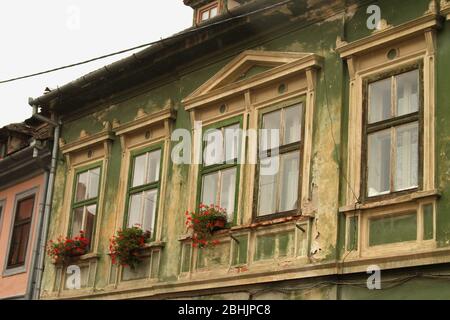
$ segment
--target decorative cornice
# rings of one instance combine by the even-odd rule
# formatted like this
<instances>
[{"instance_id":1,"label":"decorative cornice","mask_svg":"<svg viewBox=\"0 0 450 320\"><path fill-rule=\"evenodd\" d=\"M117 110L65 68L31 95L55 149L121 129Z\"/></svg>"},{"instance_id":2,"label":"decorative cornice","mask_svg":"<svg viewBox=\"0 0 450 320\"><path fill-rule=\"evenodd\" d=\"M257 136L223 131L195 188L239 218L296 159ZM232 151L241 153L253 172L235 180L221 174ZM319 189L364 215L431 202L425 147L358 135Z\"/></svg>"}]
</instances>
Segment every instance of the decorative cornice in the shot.
<instances>
[{"instance_id":1,"label":"decorative cornice","mask_svg":"<svg viewBox=\"0 0 450 320\"><path fill-rule=\"evenodd\" d=\"M107 122L102 123L104 127L102 131L91 135L83 129L80 133L79 139L70 143L66 144L64 140L60 139L59 143L61 152L64 154L75 152L84 149L91 147L96 144L101 143L107 141L114 140L114 133L112 132L112 128L111 123Z\"/></svg>"},{"instance_id":2,"label":"decorative cornice","mask_svg":"<svg viewBox=\"0 0 450 320\"><path fill-rule=\"evenodd\" d=\"M450 20L450 1L448 0L441 0L440 4L441 14L446 17L447 20Z\"/></svg>"},{"instance_id":3,"label":"decorative cornice","mask_svg":"<svg viewBox=\"0 0 450 320\"><path fill-rule=\"evenodd\" d=\"M400 25L379 31L369 36L350 43L341 42L343 45L337 47L335 51L340 54L341 58L346 58L352 55L361 53L386 44L390 42L409 37L425 32L427 29L438 28L440 24L439 16L435 14L429 13L419 18Z\"/></svg>"},{"instance_id":4,"label":"decorative cornice","mask_svg":"<svg viewBox=\"0 0 450 320\"><path fill-rule=\"evenodd\" d=\"M312 68L321 68L323 63L323 57L312 53L305 54L301 54L300 58L294 60L275 67L267 71L259 73L251 78L228 84L224 86L207 92L202 94L191 96L182 101L187 111L197 107L206 105L220 99L226 98L230 96L245 92L246 90L264 85L276 79L282 78L301 71L305 71Z\"/></svg>"},{"instance_id":5,"label":"decorative cornice","mask_svg":"<svg viewBox=\"0 0 450 320\"><path fill-rule=\"evenodd\" d=\"M135 119L129 122L122 124L116 119L113 122L113 130L117 136L127 134L134 131L157 124L169 119L176 119L176 111L173 107L173 102L170 100L164 109L160 111L153 113L147 114L141 107L138 111Z\"/></svg>"}]
</instances>

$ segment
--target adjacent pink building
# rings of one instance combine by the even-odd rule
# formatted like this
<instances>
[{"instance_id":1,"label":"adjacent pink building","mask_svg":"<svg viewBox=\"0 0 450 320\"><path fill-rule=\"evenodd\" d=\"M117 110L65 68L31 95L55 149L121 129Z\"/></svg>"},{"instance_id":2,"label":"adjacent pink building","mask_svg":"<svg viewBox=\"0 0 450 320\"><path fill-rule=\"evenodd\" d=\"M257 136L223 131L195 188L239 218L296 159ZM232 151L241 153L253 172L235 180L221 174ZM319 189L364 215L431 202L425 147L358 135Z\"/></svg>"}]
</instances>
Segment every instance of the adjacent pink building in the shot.
<instances>
[{"instance_id":1,"label":"adjacent pink building","mask_svg":"<svg viewBox=\"0 0 450 320\"><path fill-rule=\"evenodd\" d=\"M24 123L8 125L0 129L0 299L31 299L35 283L34 276L37 264L37 253L40 249L37 243L42 226L42 218L47 187L47 181L51 152L49 148L49 127L36 120L30 119Z\"/></svg>"}]
</instances>

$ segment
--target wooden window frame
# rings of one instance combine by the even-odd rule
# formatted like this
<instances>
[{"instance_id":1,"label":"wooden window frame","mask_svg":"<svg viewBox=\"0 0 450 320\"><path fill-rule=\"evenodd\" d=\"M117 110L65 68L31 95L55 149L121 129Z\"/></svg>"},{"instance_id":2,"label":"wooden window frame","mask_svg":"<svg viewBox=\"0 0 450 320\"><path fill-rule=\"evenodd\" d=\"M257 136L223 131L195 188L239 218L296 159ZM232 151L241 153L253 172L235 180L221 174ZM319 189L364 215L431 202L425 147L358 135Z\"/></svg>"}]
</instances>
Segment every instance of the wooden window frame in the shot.
<instances>
[{"instance_id":1,"label":"wooden window frame","mask_svg":"<svg viewBox=\"0 0 450 320\"><path fill-rule=\"evenodd\" d=\"M163 171L164 145L165 143L161 142L156 144L135 150L130 152L130 162L128 174L128 178L126 198L125 205L125 212L123 224L123 228L126 228L128 225L129 213L130 207L129 209L130 200L131 196L138 193L149 190L157 189L157 200L155 206L154 229L151 234L151 241L155 241L156 237L156 229L158 221L158 212L160 197L161 182ZM160 150L160 160L159 174L158 181L141 185L134 187L132 185L135 163L135 159L140 156L152 152Z\"/></svg>"},{"instance_id":2,"label":"wooden window frame","mask_svg":"<svg viewBox=\"0 0 450 320\"><path fill-rule=\"evenodd\" d=\"M298 150L299 154L299 161L298 192L297 209L282 212L278 212L261 216L258 215L259 203L259 176L260 154L261 155L259 142L257 148L257 162L255 170L255 176L252 219L255 222L271 220L278 218L300 215L301 211L303 167L304 161L305 128L306 104L306 96L304 95L299 98L292 99L278 103L275 105L267 107L261 110L258 117L258 129L262 129L263 119L263 115L273 112L291 107L298 104L302 106L300 135L301 137L300 141L285 145L280 145L278 152L280 156L285 153L289 153ZM273 149L265 151L271 154ZM283 118L280 119L283 125Z\"/></svg>"},{"instance_id":3,"label":"wooden window frame","mask_svg":"<svg viewBox=\"0 0 450 320\"><path fill-rule=\"evenodd\" d=\"M382 200L390 199L407 194L417 192L423 189L423 147L424 139L423 135L424 125L424 68L422 60L414 63L399 67L393 69L364 79L363 84L362 141L361 174L362 174L361 185L361 199L363 203L376 202ZM404 125L418 123L418 180L418 187L405 190L395 191L394 186L395 175L393 163L396 159L393 156L393 149L396 147L394 141L391 141L390 160L390 193L369 197L367 188L368 184L368 136L373 133L380 132L387 129L392 129ZM405 115L394 117L381 121L370 124L368 123L369 107L369 84L386 79L395 77L418 69L419 75L419 111ZM391 103L395 103L391 107L392 109L397 105L396 93L396 88L391 82Z\"/></svg>"},{"instance_id":4,"label":"wooden window frame","mask_svg":"<svg viewBox=\"0 0 450 320\"><path fill-rule=\"evenodd\" d=\"M1 234L3 222L4 210L5 212L6 199L0 199L0 236Z\"/></svg>"},{"instance_id":5,"label":"wooden window frame","mask_svg":"<svg viewBox=\"0 0 450 320\"><path fill-rule=\"evenodd\" d=\"M78 236L73 234L72 235L72 230L74 215L74 210L78 208L92 205L96 204L96 212L93 224L93 229L91 238L89 240L89 252L92 253L94 249L95 238L96 232L96 228L99 210L99 201L101 189L102 182L103 168L103 161L97 161L97 162L75 169L74 176L73 186L72 191L72 199L70 209L71 210L69 223L68 234L69 237ZM78 202L77 203L75 199L77 190L77 184L79 175L86 172L97 168L101 169L100 170L99 177L99 183L97 196L94 198L86 199ZM85 213L83 213L83 221L85 218Z\"/></svg>"},{"instance_id":6,"label":"wooden window frame","mask_svg":"<svg viewBox=\"0 0 450 320\"><path fill-rule=\"evenodd\" d=\"M215 17L218 15L219 15L219 9L220 5L219 1L213 1L215 2L206 5L197 9L197 18L196 20L198 24L203 23L211 19L211 11L213 8L217 8L217 13ZM209 12L208 17L209 15L208 19L204 20L202 20L202 14L205 12Z\"/></svg>"},{"instance_id":7,"label":"wooden window frame","mask_svg":"<svg viewBox=\"0 0 450 320\"><path fill-rule=\"evenodd\" d=\"M13 212L14 214L11 220L11 224L7 249L7 253L5 257L4 270L3 275L6 276L12 275L26 271L27 259L29 248L30 242L33 232L32 228L35 214L36 206L36 199L38 191L37 188L32 189L16 195ZM30 199L33 198L33 212L32 212L28 222L23 222L21 224L30 223L30 229L27 241L27 246L25 254L24 262L20 264L10 265L9 262L11 253L11 249L13 238L14 229L16 224L16 220L18 207L18 204L22 201ZM5 204L5 202L2 203Z\"/></svg>"},{"instance_id":8,"label":"wooden window frame","mask_svg":"<svg viewBox=\"0 0 450 320\"><path fill-rule=\"evenodd\" d=\"M217 122L213 123L202 128L202 142L201 155L202 159L198 172L197 197L196 204L197 202L196 210L197 212L202 198L203 177L209 174L230 169L236 167L235 195L235 199L233 217L232 221L227 221L233 225L237 225L237 217L239 193L239 186L241 166L238 162L239 162L240 154L242 152L241 147L242 140L245 137L241 137L241 141L239 141L238 146L239 150L237 156L233 161L233 163L226 163L227 161L225 158L224 163L220 164L214 164L205 166L203 156L206 145L206 141L203 140L206 132L213 129L220 129L237 124L239 124L239 129L243 131L243 115L238 116L234 117Z\"/></svg>"}]
</instances>

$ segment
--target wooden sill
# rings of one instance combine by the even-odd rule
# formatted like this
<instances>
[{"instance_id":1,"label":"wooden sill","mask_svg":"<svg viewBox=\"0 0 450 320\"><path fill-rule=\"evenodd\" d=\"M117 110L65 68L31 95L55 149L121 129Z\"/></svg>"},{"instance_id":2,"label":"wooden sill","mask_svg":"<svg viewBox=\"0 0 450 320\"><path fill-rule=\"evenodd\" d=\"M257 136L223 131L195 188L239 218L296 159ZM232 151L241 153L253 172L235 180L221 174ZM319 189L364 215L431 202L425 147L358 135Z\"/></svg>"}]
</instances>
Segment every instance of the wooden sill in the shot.
<instances>
[{"instance_id":1,"label":"wooden sill","mask_svg":"<svg viewBox=\"0 0 450 320\"><path fill-rule=\"evenodd\" d=\"M71 257L69 261L65 264L69 263L68 264L72 263L74 264L78 262L90 261L91 260L98 259L100 258L100 254L93 252L85 254L84 255ZM63 262L51 262L55 265L62 265L65 263Z\"/></svg>"},{"instance_id":2,"label":"wooden sill","mask_svg":"<svg viewBox=\"0 0 450 320\"><path fill-rule=\"evenodd\" d=\"M379 208L399 204L403 204L427 198L434 198L438 199L441 195L439 191L435 189L436 190L424 191L419 191L389 199L371 202L369 203L345 206L339 208L339 212L342 213L353 212L357 210L367 210L375 208Z\"/></svg>"}]
</instances>

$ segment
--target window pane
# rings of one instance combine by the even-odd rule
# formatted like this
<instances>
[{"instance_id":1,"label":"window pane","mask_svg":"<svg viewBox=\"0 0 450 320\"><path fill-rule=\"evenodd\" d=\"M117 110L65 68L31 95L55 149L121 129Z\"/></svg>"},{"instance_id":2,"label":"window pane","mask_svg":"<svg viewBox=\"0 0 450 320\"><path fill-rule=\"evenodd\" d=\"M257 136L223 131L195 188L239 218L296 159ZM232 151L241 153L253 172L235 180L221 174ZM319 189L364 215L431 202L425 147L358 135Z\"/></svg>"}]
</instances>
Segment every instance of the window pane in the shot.
<instances>
[{"instance_id":1,"label":"window pane","mask_svg":"<svg viewBox=\"0 0 450 320\"><path fill-rule=\"evenodd\" d=\"M277 191L276 189L277 173L270 175L264 175L260 174L259 181L259 188L258 211L258 215L261 216L271 214L276 212L276 205ZM274 161L275 158L267 158L260 161L261 162L260 167L261 172L261 166L268 166L271 161Z\"/></svg>"},{"instance_id":2,"label":"window pane","mask_svg":"<svg viewBox=\"0 0 450 320\"><path fill-rule=\"evenodd\" d=\"M391 109L391 78L386 79L372 83L369 86L369 123L373 123L377 122L391 118L392 114Z\"/></svg>"},{"instance_id":3,"label":"window pane","mask_svg":"<svg viewBox=\"0 0 450 320\"><path fill-rule=\"evenodd\" d=\"M207 205L209 205L214 204L214 205L218 204L217 201L217 195L218 181L219 177L217 172L215 173L203 176L202 185L202 195L201 202Z\"/></svg>"},{"instance_id":4,"label":"window pane","mask_svg":"<svg viewBox=\"0 0 450 320\"><path fill-rule=\"evenodd\" d=\"M418 122L415 123L401 126L396 128L397 137L396 156L396 169L395 190L398 191L418 187Z\"/></svg>"},{"instance_id":5,"label":"window pane","mask_svg":"<svg viewBox=\"0 0 450 320\"><path fill-rule=\"evenodd\" d=\"M201 21L204 21L209 19L209 10L207 10L201 13Z\"/></svg>"},{"instance_id":6,"label":"window pane","mask_svg":"<svg viewBox=\"0 0 450 320\"><path fill-rule=\"evenodd\" d=\"M413 71L396 76L397 86L397 116L400 116L416 112L419 110L419 73L418 69Z\"/></svg>"},{"instance_id":7,"label":"window pane","mask_svg":"<svg viewBox=\"0 0 450 320\"><path fill-rule=\"evenodd\" d=\"M233 221L233 216L235 204L235 200L236 178L236 168L232 169L226 170L222 172L221 187L220 204L219 204L222 208L226 209L228 217L228 221Z\"/></svg>"},{"instance_id":8,"label":"window pane","mask_svg":"<svg viewBox=\"0 0 450 320\"><path fill-rule=\"evenodd\" d=\"M285 154L281 156L282 168L280 200L280 207L279 211L282 212L293 210L297 208L298 194L298 188L299 166L299 153L297 150L296 152Z\"/></svg>"},{"instance_id":9,"label":"window pane","mask_svg":"<svg viewBox=\"0 0 450 320\"><path fill-rule=\"evenodd\" d=\"M21 231L20 232L19 244L18 249L18 258L16 262L18 264L24 264L26 257L28 243L31 225L31 223L26 223L20 227Z\"/></svg>"},{"instance_id":10,"label":"window pane","mask_svg":"<svg viewBox=\"0 0 450 320\"><path fill-rule=\"evenodd\" d=\"M223 164L224 154L223 156L224 147L223 140L224 138L221 130L215 129L210 129L205 132L204 138L205 148L203 154L204 163L206 167L207 166L217 164Z\"/></svg>"},{"instance_id":11,"label":"window pane","mask_svg":"<svg viewBox=\"0 0 450 320\"><path fill-rule=\"evenodd\" d=\"M301 123L302 105L300 104L284 109L284 119L285 123L284 136L284 144L288 144L300 141L301 139Z\"/></svg>"},{"instance_id":12,"label":"window pane","mask_svg":"<svg viewBox=\"0 0 450 320\"><path fill-rule=\"evenodd\" d=\"M159 179L160 166L161 150L157 150L148 154L148 168L147 179L146 183L150 183L158 181Z\"/></svg>"},{"instance_id":13,"label":"window pane","mask_svg":"<svg viewBox=\"0 0 450 320\"><path fill-rule=\"evenodd\" d=\"M280 110L263 115L263 121L262 128L269 130L268 134L262 134L261 139L261 149L266 150L275 148L279 146L280 138L281 112ZM278 139L273 139L274 136L271 133L271 131L275 131L272 133L279 133L274 137L278 136Z\"/></svg>"},{"instance_id":14,"label":"window pane","mask_svg":"<svg viewBox=\"0 0 450 320\"><path fill-rule=\"evenodd\" d=\"M83 217L84 207L82 207L74 209L73 214L73 218L71 231L71 235L73 236L77 236L83 229L82 223L83 221Z\"/></svg>"},{"instance_id":15,"label":"window pane","mask_svg":"<svg viewBox=\"0 0 450 320\"><path fill-rule=\"evenodd\" d=\"M100 168L95 168L97 169L90 170L89 173L89 182L88 199L96 198L98 195L99 184L100 174Z\"/></svg>"},{"instance_id":16,"label":"window pane","mask_svg":"<svg viewBox=\"0 0 450 320\"><path fill-rule=\"evenodd\" d=\"M149 190L144 192L144 212L143 216L142 229L145 231L151 231L153 235L154 229L155 215L156 211L157 199L157 189L152 189L154 190Z\"/></svg>"},{"instance_id":17,"label":"window pane","mask_svg":"<svg viewBox=\"0 0 450 320\"><path fill-rule=\"evenodd\" d=\"M389 193L390 189L390 159L391 137L390 130L385 130L369 135L368 138L368 193L369 197Z\"/></svg>"},{"instance_id":18,"label":"window pane","mask_svg":"<svg viewBox=\"0 0 450 320\"><path fill-rule=\"evenodd\" d=\"M75 201L78 202L86 199L87 188L88 180L88 172L84 172L80 174L78 174L76 190L76 196Z\"/></svg>"},{"instance_id":19,"label":"window pane","mask_svg":"<svg viewBox=\"0 0 450 320\"><path fill-rule=\"evenodd\" d=\"M137 193L139 194L134 194L130 196L130 200L128 216L128 227L131 227L137 224L142 225L141 214L141 205L142 197L143 193Z\"/></svg>"},{"instance_id":20,"label":"window pane","mask_svg":"<svg viewBox=\"0 0 450 320\"><path fill-rule=\"evenodd\" d=\"M95 218L97 205L91 205L86 207L86 212L85 233L86 237L90 242L93 238L93 236L95 228Z\"/></svg>"},{"instance_id":21,"label":"window pane","mask_svg":"<svg viewBox=\"0 0 450 320\"><path fill-rule=\"evenodd\" d=\"M9 257L8 262L8 266L14 266L23 265L25 261L26 254L30 229L30 223L26 223L26 224L14 227L11 242Z\"/></svg>"},{"instance_id":22,"label":"window pane","mask_svg":"<svg viewBox=\"0 0 450 320\"><path fill-rule=\"evenodd\" d=\"M240 147L241 135L240 124L233 124L235 125L228 126L224 128L224 137L225 141L224 145L225 151L225 161L233 160L238 158Z\"/></svg>"},{"instance_id":23,"label":"window pane","mask_svg":"<svg viewBox=\"0 0 450 320\"><path fill-rule=\"evenodd\" d=\"M147 158L147 154L143 154L134 158L133 180L132 185L134 187L139 186L144 184L145 174L146 162Z\"/></svg>"},{"instance_id":24,"label":"window pane","mask_svg":"<svg viewBox=\"0 0 450 320\"><path fill-rule=\"evenodd\" d=\"M217 16L218 10L218 8L217 7L213 7L210 11L210 18L212 18L216 16Z\"/></svg>"},{"instance_id":25,"label":"window pane","mask_svg":"<svg viewBox=\"0 0 450 320\"><path fill-rule=\"evenodd\" d=\"M29 219L33 216L32 215L34 204L34 197L30 197L32 198L25 199L18 202L17 207L17 211L16 222L18 222Z\"/></svg>"}]
</instances>

